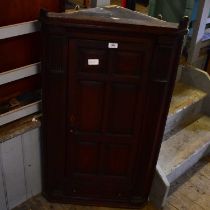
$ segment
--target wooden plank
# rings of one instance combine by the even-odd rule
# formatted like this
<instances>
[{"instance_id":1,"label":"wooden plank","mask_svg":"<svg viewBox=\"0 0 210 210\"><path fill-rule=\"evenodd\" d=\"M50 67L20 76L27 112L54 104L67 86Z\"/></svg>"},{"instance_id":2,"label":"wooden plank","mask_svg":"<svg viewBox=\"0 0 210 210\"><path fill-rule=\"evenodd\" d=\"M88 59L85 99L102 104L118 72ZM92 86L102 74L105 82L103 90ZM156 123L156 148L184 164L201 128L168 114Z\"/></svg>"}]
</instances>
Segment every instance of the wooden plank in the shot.
<instances>
[{"instance_id":1,"label":"wooden plank","mask_svg":"<svg viewBox=\"0 0 210 210\"><path fill-rule=\"evenodd\" d=\"M29 0L13 0L11 1L1 1L0 14L1 14L0 25L1 26L9 25L27 21L31 21L37 19L39 15L40 8L44 8L50 11L58 11L56 12L63 10L64 6L64 0Z\"/></svg>"},{"instance_id":2,"label":"wooden plank","mask_svg":"<svg viewBox=\"0 0 210 210\"><path fill-rule=\"evenodd\" d=\"M210 175L210 161L203 159L198 163L180 179L179 179L177 183L179 187L177 189L169 198L168 202L173 205L178 209L182 208L183 209L202 209L207 210L205 209L210 209L210 179L208 178ZM205 175L204 176L203 171L205 171Z\"/></svg>"},{"instance_id":3,"label":"wooden plank","mask_svg":"<svg viewBox=\"0 0 210 210\"><path fill-rule=\"evenodd\" d=\"M0 126L1 126L8 123L21 118L37 112L41 110L41 100L40 100L38 101L37 101L27 105L21 107L5 113L0 115Z\"/></svg>"},{"instance_id":4,"label":"wooden plank","mask_svg":"<svg viewBox=\"0 0 210 210\"><path fill-rule=\"evenodd\" d=\"M22 147L21 140L21 136L18 136L14 138L3 143L2 144L2 162L5 180L5 184L7 193L8 201L8 205L9 209L13 209L12 208L26 200L26 194L25 179L23 162Z\"/></svg>"},{"instance_id":5,"label":"wooden plank","mask_svg":"<svg viewBox=\"0 0 210 210\"><path fill-rule=\"evenodd\" d=\"M0 42L0 54L1 58L0 63L1 69L0 67L0 72L10 71L10 70L18 68L35 63L40 61L40 55L41 45L40 40L41 40L40 36L40 32L34 32L36 33L27 34L2 40Z\"/></svg>"},{"instance_id":6,"label":"wooden plank","mask_svg":"<svg viewBox=\"0 0 210 210\"><path fill-rule=\"evenodd\" d=\"M169 203L168 203L164 206L163 210L179 210L179 209Z\"/></svg>"},{"instance_id":7,"label":"wooden plank","mask_svg":"<svg viewBox=\"0 0 210 210\"><path fill-rule=\"evenodd\" d=\"M168 200L169 205L170 205L177 208L177 209L182 210L180 209L187 210L206 210L202 208L202 207L195 203L191 200L185 195L179 193L175 193L171 195Z\"/></svg>"},{"instance_id":8,"label":"wooden plank","mask_svg":"<svg viewBox=\"0 0 210 210\"><path fill-rule=\"evenodd\" d=\"M4 195L6 195L5 190L3 179L3 174L2 165L1 158L2 160L1 151L1 143L0 145L0 209L3 210L7 210L6 200L6 196Z\"/></svg>"},{"instance_id":9,"label":"wooden plank","mask_svg":"<svg viewBox=\"0 0 210 210\"><path fill-rule=\"evenodd\" d=\"M4 72L0 73L0 85L15 81L27 77L38 74L40 71L40 61L39 63L35 63L30 65L19 68Z\"/></svg>"},{"instance_id":10,"label":"wooden plank","mask_svg":"<svg viewBox=\"0 0 210 210\"><path fill-rule=\"evenodd\" d=\"M25 133L22 136L23 151L24 157L24 165L25 169L26 181L27 199L40 193L41 193L41 159L40 140L40 128L36 128Z\"/></svg>"},{"instance_id":11,"label":"wooden plank","mask_svg":"<svg viewBox=\"0 0 210 210\"><path fill-rule=\"evenodd\" d=\"M32 199L31 199L19 206L12 210L15 210L55 210L128 210L128 208L115 208L96 206L83 206L71 204L67 204L51 203L49 202L41 196L37 196ZM158 210L149 203L145 204L147 205L138 208L132 209L135 210ZM173 210L175 209L171 209L169 210Z\"/></svg>"},{"instance_id":12,"label":"wooden plank","mask_svg":"<svg viewBox=\"0 0 210 210\"><path fill-rule=\"evenodd\" d=\"M41 89L41 74L37 74L32 76L17 80L10 83L7 83L0 86L0 103L3 102L3 103L8 100L9 100L14 97L16 97L20 95L25 92L29 91L33 91L39 89Z\"/></svg>"},{"instance_id":13,"label":"wooden plank","mask_svg":"<svg viewBox=\"0 0 210 210\"><path fill-rule=\"evenodd\" d=\"M180 192L187 197L194 203L195 203L200 206L204 209L210 209L210 190L209 185L210 187L210 181L201 175L200 174L198 171L194 176L191 177L187 183L183 184L180 188Z\"/></svg>"},{"instance_id":14,"label":"wooden plank","mask_svg":"<svg viewBox=\"0 0 210 210\"><path fill-rule=\"evenodd\" d=\"M39 24L38 20L34 20L36 21L31 21L17 24L6 26L4 26L0 27L0 40L3 39L10 38L16 36L18 36L31 33L36 32L40 30L40 22Z\"/></svg>"}]
</instances>

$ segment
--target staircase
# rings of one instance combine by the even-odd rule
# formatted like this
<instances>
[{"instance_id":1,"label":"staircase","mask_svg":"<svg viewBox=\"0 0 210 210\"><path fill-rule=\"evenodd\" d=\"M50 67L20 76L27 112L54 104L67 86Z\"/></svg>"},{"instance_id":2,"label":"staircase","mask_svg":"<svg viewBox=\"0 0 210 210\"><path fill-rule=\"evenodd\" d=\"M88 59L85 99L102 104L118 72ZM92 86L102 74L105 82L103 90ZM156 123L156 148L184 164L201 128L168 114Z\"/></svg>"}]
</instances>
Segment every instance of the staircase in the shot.
<instances>
[{"instance_id":1,"label":"staircase","mask_svg":"<svg viewBox=\"0 0 210 210\"><path fill-rule=\"evenodd\" d=\"M191 66L185 66L187 67L182 67L179 81L177 81L172 98L166 125L162 144L156 169L156 172L150 195L150 200L159 208L164 207L165 204L170 191L178 178L185 173L204 156L210 153L210 78L208 74Z\"/></svg>"}]
</instances>

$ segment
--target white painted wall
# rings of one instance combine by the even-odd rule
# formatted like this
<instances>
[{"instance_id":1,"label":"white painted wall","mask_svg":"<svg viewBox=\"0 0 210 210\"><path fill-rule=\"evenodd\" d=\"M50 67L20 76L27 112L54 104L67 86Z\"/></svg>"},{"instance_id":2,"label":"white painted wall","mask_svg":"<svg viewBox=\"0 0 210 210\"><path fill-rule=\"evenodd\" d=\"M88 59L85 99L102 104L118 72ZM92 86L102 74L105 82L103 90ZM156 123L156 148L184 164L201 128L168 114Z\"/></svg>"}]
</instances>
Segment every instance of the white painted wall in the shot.
<instances>
[{"instance_id":1,"label":"white painted wall","mask_svg":"<svg viewBox=\"0 0 210 210\"><path fill-rule=\"evenodd\" d=\"M6 141L0 144L0 199L0 210L9 210L28 199L37 194L41 193L41 174L40 135L40 128L36 128Z\"/></svg>"}]
</instances>

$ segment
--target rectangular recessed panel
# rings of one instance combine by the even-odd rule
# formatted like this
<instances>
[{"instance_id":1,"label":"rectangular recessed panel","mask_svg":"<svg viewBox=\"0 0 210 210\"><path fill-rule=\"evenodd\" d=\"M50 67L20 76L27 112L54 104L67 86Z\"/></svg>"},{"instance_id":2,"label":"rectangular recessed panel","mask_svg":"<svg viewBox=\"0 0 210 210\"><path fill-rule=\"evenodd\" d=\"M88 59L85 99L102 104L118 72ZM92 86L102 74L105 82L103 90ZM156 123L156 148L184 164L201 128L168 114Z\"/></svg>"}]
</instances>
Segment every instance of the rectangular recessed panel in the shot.
<instances>
[{"instance_id":1,"label":"rectangular recessed panel","mask_svg":"<svg viewBox=\"0 0 210 210\"><path fill-rule=\"evenodd\" d=\"M108 128L109 133L120 134L132 134L134 127L135 114L136 110L137 96L138 96L137 91L137 86L133 85L123 84L117 84L112 86L112 87L109 104Z\"/></svg>"},{"instance_id":2,"label":"rectangular recessed panel","mask_svg":"<svg viewBox=\"0 0 210 210\"><path fill-rule=\"evenodd\" d=\"M141 70L143 59L143 54L138 52L121 51L116 54L115 62L116 62L114 71L115 71L116 74L127 75L139 75Z\"/></svg>"},{"instance_id":3,"label":"rectangular recessed panel","mask_svg":"<svg viewBox=\"0 0 210 210\"><path fill-rule=\"evenodd\" d=\"M80 68L80 71L84 72L93 73L104 73L106 72L107 60L107 54L105 50L100 49L82 48L79 51L79 56L78 56Z\"/></svg>"},{"instance_id":4,"label":"rectangular recessed panel","mask_svg":"<svg viewBox=\"0 0 210 210\"><path fill-rule=\"evenodd\" d=\"M99 82L90 81L88 82L81 82L80 85L79 96L79 100L77 104L78 108L78 113L79 117L78 122L79 120L79 129L82 131L89 131L96 132L100 131L102 123L102 117L103 111L102 113L104 101L104 93L105 89L104 84Z\"/></svg>"},{"instance_id":5,"label":"rectangular recessed panel","mask_svg":"<svg viewBox=\"0 0 210 210\"><path fill-rule=\"evenodd\" d=\"M79 173L96 173L98 165L98 148L97 144L93 143L89 143L85 142L86 143L79 142L81 143L76 143L75 151L75 155L76 157L74 158L75 162L75 168L74 172Z\"/></svg>"},{"instance_id":6,"label":"rectangular recessed panel","mask_svg":"<svg viewBox=\"0 0 210 210\"><path fill-rule=\"evenodd\" d=\"M106 175L119 176L127 176L128 174L129 169L130 153L130 146L128 145L119 145L115 144L117 145L109 145L106 149L104 153L106 157L105 159L104 157L106 164L105 162L104 172Z\"/></svg>"}]
</instances>

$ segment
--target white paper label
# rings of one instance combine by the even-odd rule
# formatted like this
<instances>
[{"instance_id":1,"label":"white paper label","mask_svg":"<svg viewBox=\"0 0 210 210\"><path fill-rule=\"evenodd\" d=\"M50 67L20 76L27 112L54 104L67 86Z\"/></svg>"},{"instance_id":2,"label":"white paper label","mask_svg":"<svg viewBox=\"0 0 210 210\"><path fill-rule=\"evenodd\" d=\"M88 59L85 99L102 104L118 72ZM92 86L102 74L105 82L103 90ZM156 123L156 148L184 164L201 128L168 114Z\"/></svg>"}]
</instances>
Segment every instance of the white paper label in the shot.
<instances>
[{"instance_id":1,"label":"white paper label","mask_svg":"<svg viewBox=\"0 0 210 210\"><path fill-rule=\"evenodd\" d=\"M99 59L88 59L88 65L99 65Z\"/></svg>"},{"instance_id":2,"label":"white paper label","mask_svg":"<svg viewBox=\"0 0 210 210\"><path fill-rule=\"evenodd\" d=\"M108 48L118 48L118 43L108 43Z\"/></svg>"}]
</instances>

